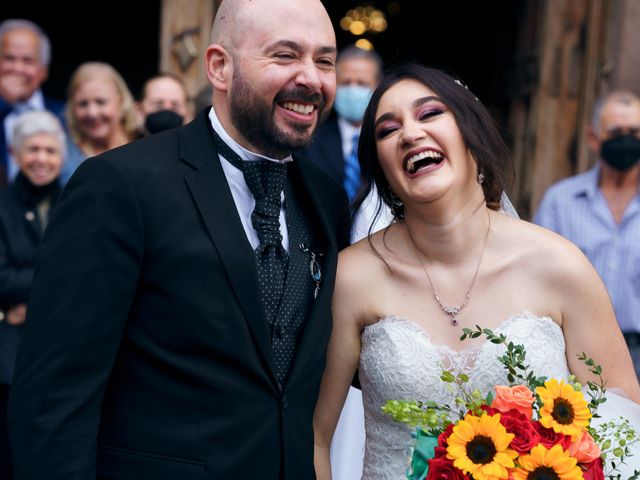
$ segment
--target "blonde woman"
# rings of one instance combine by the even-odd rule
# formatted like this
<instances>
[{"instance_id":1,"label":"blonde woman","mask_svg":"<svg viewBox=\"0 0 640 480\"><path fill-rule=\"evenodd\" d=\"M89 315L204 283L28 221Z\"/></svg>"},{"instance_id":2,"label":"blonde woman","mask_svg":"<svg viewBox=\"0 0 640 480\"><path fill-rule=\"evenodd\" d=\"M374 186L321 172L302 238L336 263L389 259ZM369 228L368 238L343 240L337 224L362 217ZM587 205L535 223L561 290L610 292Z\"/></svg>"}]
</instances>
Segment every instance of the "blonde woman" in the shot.
<instances>
[{"instance_id":1,"label":"blonde woman","mask_svg":"<svg viewBox=\"0 0 640 480\"><path fill-rule=\"evenodd\" d=\"M137 124L133 97L122 76L110 64L99 62L87 62L80 65L72 75L68 88L66 110L66 118L73 145L70 145L68 162L61 176L64 183L83 160L127 143L135 138Z\"/></svg>"}]
</instances>

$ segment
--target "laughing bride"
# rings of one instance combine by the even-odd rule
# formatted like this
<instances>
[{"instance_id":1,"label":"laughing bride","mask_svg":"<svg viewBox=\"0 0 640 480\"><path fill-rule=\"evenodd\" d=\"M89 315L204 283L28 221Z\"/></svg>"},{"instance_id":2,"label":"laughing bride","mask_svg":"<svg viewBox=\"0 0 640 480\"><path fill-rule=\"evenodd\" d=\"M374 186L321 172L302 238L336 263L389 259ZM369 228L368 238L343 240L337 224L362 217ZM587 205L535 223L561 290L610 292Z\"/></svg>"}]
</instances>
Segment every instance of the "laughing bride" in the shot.
<instances>
[{"instance_id":1,"label":"laughing bride","mask_svg":"<svg viewBox=\"0 0 640 480\"><path fill-rule=\"evenodd\" d=\"M503 366L496 360L503 347L477 339L460 343L461 328L477 325L505 334L512 342L525 345L528 363L537 375L566 379L572 374L584 383L596 380L577 356L584 351L602 366L608 389L616 388L623 397L611 396L630 406L627 414L636 415L640 389L605 287L593 267L577 247L552 232L499 212L499 202L511 169L507 151L486 109L465 86L441 71L410 64L389 75L375 91L363 122L359 151L364 178L375 184L385 204L393 210L395 220L389 227L349 247L340 256L334 300L333 329L314 425L316 433L316 468L318 479L330 479L329 445L350 384L357 368L362 388L366 435L363 479L406 479L407 452L413 441L409 427L395 422L380 410L388 399L423 399L451 405L455 396L439 381L442 368L468 375L468 386L485 394L495 385L508 384ZM640 463L640 454L629 459Z\"/></svg>"}]
</instances>

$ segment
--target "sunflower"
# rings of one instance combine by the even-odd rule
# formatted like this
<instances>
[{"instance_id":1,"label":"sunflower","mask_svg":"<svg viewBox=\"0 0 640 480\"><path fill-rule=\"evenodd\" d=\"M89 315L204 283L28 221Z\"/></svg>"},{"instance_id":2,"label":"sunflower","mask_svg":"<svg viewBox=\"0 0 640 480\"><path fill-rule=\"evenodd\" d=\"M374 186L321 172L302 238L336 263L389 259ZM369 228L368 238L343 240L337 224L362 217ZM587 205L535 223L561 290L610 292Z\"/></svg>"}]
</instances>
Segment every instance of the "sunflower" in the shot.
<instances>
[{"instance_id":1,"label":"sunflower","mask_svg":"<svg viewBox=\"0 0 640 480\"><path fill-rule=\"evenodd\" d=\"M546 428L552 429L557 433L571 436L574 441L580 438L583 432L588 425L591 415L586 401L583 394L579 391L575 391L571 385L552 379L545 383L544 387L539 387L535 390L543 403L543 407L540 410L540 423Z\"/></svg>"},{"instance_id":2,"label":"sunflower","mask_svg":"<svg viewBox=\"0 0 640 480\"><path fill-rule=\"evenodd\" d=\"M508 448L514 434L507 433L506 429L500 423L500 413L492 416L485 413L480 417L469 414L454 427L452 432L448 439L447 458L454 461L454 466L466 473L471 474L475 480L495 480L508 478L508 468L514 468L513 460L518 456L517 452Z\"/></svg>"},{"instance_id":3,"label":"sunflower","mask_svg":"<svg viewBox=\"0 0 640 480\"><path fill-rule=\"evenodd\" d=\"M530 454L519 456L519 467L512 471L513 479L516 480L583 480L582 470L577 465L577 460L573 457L559 445L554 445L550 450L542 445L538 445L532 449Z\"/></svg>"}]
</instances>

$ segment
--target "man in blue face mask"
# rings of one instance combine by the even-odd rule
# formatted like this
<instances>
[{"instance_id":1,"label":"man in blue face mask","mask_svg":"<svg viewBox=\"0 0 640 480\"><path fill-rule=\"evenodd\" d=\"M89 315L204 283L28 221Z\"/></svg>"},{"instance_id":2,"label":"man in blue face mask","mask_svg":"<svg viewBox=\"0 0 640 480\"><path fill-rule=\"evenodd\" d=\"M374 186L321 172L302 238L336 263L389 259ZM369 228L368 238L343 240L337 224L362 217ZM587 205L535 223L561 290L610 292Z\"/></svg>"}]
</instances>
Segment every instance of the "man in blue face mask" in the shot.
<instances>
[{"instance_id":1,"label":"man in blue face mask","mask_svg":"<svg viewBox=\"0 0 640 480\"><path fill-rule=\"evenodd\" d=\"M562 180L547 191L534 218L534 222L555 231L569 239L583 250L601 276L609 292L617 318L633 359L636 371L640 379L640 279L640 198L638 186L640 179L640 98L630 92L615 91L608 94L595 105L592 126L587 131L588 146L600 159L592 169L584 173Z\"/></svg>"},{"instance_id":2,"label":"man in blue face mask","mask_svg":"<svg viewBox=\"0 0 640 480\"><path fill-rule=\"evenodd\" d=\"M382 60L376 52L364 50L354 46L349 46L342 50L337 57L336 70L337 89L333 113L318 131L312 143L300 153L324 169L344 187L350 200L352 200L360 187L360 172L357 160L357 143L361 124L367 104L382 75Z\"/></svg>"}]
</instances>

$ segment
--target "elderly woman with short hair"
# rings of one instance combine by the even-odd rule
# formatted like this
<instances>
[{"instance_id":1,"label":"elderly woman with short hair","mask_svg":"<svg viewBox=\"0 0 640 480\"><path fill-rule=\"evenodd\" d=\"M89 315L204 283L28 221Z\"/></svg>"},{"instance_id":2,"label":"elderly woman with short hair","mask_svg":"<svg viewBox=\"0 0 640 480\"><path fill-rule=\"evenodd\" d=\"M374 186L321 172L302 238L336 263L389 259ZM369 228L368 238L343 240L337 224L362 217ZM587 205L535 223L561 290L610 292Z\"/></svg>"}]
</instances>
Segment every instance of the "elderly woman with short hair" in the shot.
<instances>
[{"instance_id":1,"label":"elderly woman with short hair","mask_svg":"<svg viewBox=\"0 0 640 480\"><path fill-rule=\"evenodd\" d=\"M64 131L58 119L46 110L23 113L16 121L11 149L20 169L14 183L0 191L0 479L11 478L11 471L6 420L6 405L18 347L21 325L25 322L27 297L29 293L40 240L48 221L51 209L58 199L61 189L59 180L66 143Z\"/></svg>"}]
</instances>

